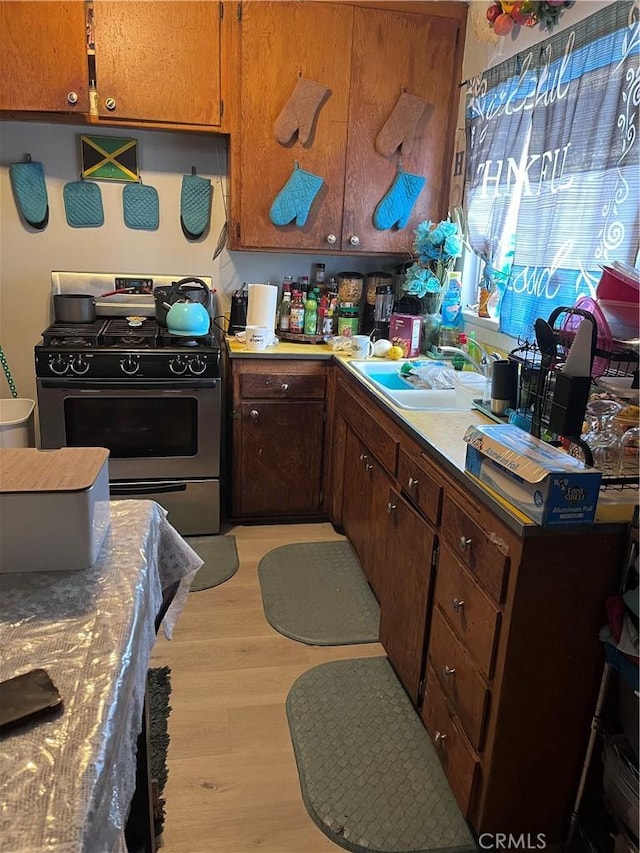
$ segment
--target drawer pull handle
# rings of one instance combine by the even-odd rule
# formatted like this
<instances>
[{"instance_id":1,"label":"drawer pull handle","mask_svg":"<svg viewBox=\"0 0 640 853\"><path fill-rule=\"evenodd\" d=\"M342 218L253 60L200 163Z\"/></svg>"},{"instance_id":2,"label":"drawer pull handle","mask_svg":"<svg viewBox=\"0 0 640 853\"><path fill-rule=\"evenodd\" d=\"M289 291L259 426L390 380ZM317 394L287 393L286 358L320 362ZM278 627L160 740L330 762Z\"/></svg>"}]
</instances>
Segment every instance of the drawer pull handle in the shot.
<instances>
[{"instance_id":1,"label":"drawer pull handle","mask_svg":"<svg viewBox=\"0 0 640 853\"><path fill-rule=\"evenodd\" d=\"M463 609L465 604L464 600L463 600L455 598L452 601L452 606L454 611L458 613Z\"/></svg>"},{"instance_id":2,"label":"drawer pull handle","mask_svg":"<svg viewBox=\"0 0 640 853\"><path fill-rule=\"evenodd\" d=\"M452 668L447 665L445 665L443 669L443 673L446 678L448 678L452 677L455 673L456 672L455 668Z\"/></svg>"},{"instance_id":3,"label":"drawer pull handle","mask_svg":"<svg viewBox=\"0 0 640 853\"><path fill-rule=\"evenodd\" d=\"M390 501L388 502L387 503L387 511L390 516L396 509L397 507L398 506Z\"/></svg>"},{"instance_id":4,"label":"drawer pull handle","mask_svg":"<svg viewBox=\"0 0 640 853\"><path fill-rule=\"evenodd\" d=\"M436 745L444 745L444 741L445 742L447 737L446 733L443 733L436 729L435 734L435 741Z\"/></svg>"},{"instance_id":5,"label":"drawer pull handle","mask_svg":"<svg viewBox=\"0 0 640 853\"><path fill-rule=\"evenodd\" d=\"M468 550L471 548L472 540L467 538L466 539L464 535L460 537L459 544L460 548L463 552Z\"/></svg>"},{"instance_id":6,"label":"drawer pull handle","mask_svg":"<svg viewBox=\"0 0 640 853\"><path fill-rule=\"evenodd\" d=\"M289 389L289 384L285 382L283 384L282 382L281 389L284 393L285 392Z\"/></svg>"},{"instance_id":7,"label":"drawer pull handle","mask_svg":"<svg viewBox=\"0 0 640 853\"><path fill-rule=\"evenodd\" d=\"M257 421L259 417L259 413L257 410L253 409L250 412L250 417L255 421Z\"/></svg>"},{"instance_id":8,"label":"drawer pull handle","mask_svg":"<svg viewBox=\"0 0 640 853\"><path fill-rule=\"evenodd\" d=\"M415 488L418 484L418 480L412 477L409 477L408 483L408 487L411 488Z\"/></svg>"}]
</instances>

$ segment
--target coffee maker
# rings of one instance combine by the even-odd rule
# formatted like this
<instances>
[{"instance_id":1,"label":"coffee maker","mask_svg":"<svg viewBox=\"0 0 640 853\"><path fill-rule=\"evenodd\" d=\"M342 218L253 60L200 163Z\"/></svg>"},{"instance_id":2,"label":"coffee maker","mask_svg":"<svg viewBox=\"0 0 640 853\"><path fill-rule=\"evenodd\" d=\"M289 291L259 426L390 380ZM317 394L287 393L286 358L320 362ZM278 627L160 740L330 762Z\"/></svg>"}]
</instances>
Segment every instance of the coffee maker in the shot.
<instances>
[{"instance_id":1,"label":"coffee maker","mask_svg":"<svg viewBox=\"0 0 640 853\"><path fill-rule=\"evenodd\" d=\"M374 311L373 330L370 337L373 341L389 338L390 324L390 320L394 304L394 290L392 284L387 284L376 287L376 291Z\"/></svg>"}]
</instances>

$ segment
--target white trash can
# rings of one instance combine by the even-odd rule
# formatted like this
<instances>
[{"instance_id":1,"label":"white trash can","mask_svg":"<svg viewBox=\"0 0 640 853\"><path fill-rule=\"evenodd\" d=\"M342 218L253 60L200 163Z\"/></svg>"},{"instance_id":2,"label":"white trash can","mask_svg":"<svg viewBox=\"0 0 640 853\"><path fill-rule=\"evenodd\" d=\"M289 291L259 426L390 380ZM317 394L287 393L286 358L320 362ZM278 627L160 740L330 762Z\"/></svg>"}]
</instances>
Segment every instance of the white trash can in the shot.
<instances>
[{"instance_id":1,"label":"white trash can","mask_svg":"<svg viewBox=\"0 0 640 853\"><path fill-rule=\"evenodd\" d=\"M0 398L0 448L22 448L35 446L34 415L35 401L24 398Z\"/></svg>"}]
</instances>

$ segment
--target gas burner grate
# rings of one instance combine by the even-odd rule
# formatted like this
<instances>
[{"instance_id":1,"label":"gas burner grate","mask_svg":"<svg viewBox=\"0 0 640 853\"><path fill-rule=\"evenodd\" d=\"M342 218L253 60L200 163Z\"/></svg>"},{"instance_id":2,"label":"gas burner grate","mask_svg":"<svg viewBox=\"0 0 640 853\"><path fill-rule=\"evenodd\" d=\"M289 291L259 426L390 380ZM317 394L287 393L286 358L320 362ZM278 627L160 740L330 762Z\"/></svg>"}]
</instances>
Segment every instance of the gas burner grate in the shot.
<instances>
[{"instance_id":1,"label":"gas burner grate","mask_svg":"<svg viewBox=\"0 0 640 853\"><path fill-rule=\"evenodd\" d=\"M97 347L100 342L100 334L105 324L105 320L98 320L91 323L79 323L75 324L55 323L48 327L42 334L44 345L59 347Z\"/></svg>"},{"instance_id":2,"label":"gas burner grate","mask_svg":"<svg viewBox=\"0 0 640 853\"><path fill-rule=\"evenodd\" d=\"M167 328L158 328L159 345L163 347L182 348L195 348L200 347L217 348L217 341L211 332L205 335L192 337L176 335L171 334Z\"/></svg>"},{"instance_id":3,"label":"gas burner grate","mask_svg":"<svg viewBox=\"0 0 640 853\"><path fill-rule=\"evenodd\" d=\"M154 320L145 320L138 326L134 326L125 318L116 318L108 321L102 333L102 341L104 346L111 347L129 348L152 347L157 345L158 326Z\"/></svg>"}]
</instances>

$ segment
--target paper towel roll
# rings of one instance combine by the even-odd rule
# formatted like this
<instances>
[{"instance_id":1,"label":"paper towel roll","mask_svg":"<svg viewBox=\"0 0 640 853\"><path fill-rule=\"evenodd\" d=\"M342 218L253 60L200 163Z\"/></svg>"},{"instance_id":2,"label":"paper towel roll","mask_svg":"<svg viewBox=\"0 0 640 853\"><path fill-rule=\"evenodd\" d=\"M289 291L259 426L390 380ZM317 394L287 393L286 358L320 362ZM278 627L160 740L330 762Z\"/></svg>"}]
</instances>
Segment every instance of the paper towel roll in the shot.
<instances>
[{"instance_id":1,"label":"paper towel roll","mask_svg":"<svg viewBox=\"0 0 640 853\"><path fill-rule=\"evenodd\" d=\"M275 320L277 303L278 289L276 286L267 284L254 284L250 283L248 286L248 292L247 325L262 326L271 329L275 329Z\"/></svg>"}]
</instances>

